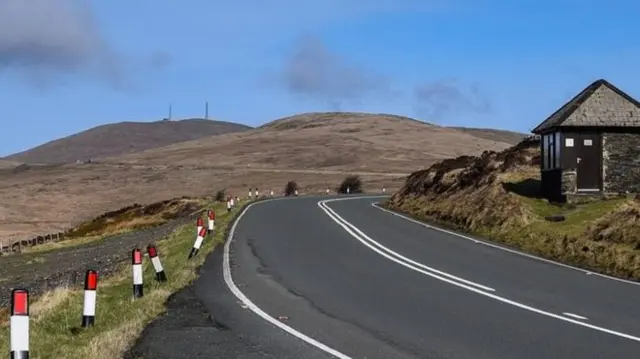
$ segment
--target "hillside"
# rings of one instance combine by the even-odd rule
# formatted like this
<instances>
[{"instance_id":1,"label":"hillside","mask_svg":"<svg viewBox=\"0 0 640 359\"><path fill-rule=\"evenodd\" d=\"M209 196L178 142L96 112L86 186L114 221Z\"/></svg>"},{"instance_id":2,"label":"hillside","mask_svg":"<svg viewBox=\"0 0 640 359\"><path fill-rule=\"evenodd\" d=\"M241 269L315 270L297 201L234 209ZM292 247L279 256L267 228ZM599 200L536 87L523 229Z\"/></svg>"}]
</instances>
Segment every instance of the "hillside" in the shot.
<instances>
[{"instance_id":1,"label":"hillside","mask_svg":"<svg viewBox=\"0 0 640 359\"><path fill-rule=\"evenodd\" d=\"M490 140L509 143L514 145L518 143L528 136L527 134L504 130L481 128L452 127L451 128L459 130L465 132L474 136Z\"/></svg>"},{"instance_id":2,"label":"hillside","mask_svg":"<svg viewBox=\"0 0 640 359\"><path fill-rule=\"evenodd\" d=\"M327 187L334 189L346 175L355 173L362 176L366 191L379 192L383 186L391 192L401 186L409 168L426 167L444 158L477 154L488 149L505 149L511 144L479 138L459 130L432 125L398 116L377 114L341 113L315 113L294 116L271 122L259 128L189 141L121 156L106 157L92 162L59 166L25 166L19 171L0 171L0 196L8 206L0 207L0 238L15 235L28 235L60 230L82 220L135 202L143 204L181 196L214 195L217 190L224 189L235 195L246 196L248 189L258 187L263 195L272 190L278 195L288 180L297 180L302 193L324 193Z\"/></svg>"},{"instance_id":3,"label":"hillside","mask_svg":"<svg viewBox=\"0 0 640 359\"><path fill-rule=\"evenodd\" d=\"M234 167L250 167L254 169L291 169L380 171L387 172L405 173L407 168L427 166L441 159L482 152L486 149L505 149L512 143L486 139L458 130L429 124L405 117L383 114L349 113L308 113L276 120L249 131L231 134L222 138L204 138L108 159L104 161L131 164L161 165L179 163L184 166L207 165Z\"/></svg>"},{"instance_id":4,"label":"hillside","mask_svg":"<svg viewBox=\"0 0 640 359\"><path fill-rule=\"evenodd\" d=\"M20 165L20 163L15 161L6 160L0 159L0 170L3 169L9 169L14 168Z\"/></svg>"},{"instance_id":5,"label":"hillside","mask_svg":"<svg viewBox=\"0 0 640 359\"><path fill-rule=\"evenodd\" d=\"M251 127L235 123L202 119L187 119L178 121L132 122L125 122L103 125L43 144L37 147L5 157L4 159L28 163L44 163L48 164L69 163L108 156L115 156L200 138L220 134L243 131L251 128Z\"/></svg>"},{"instance_id":6,"label":"hillside","mask_svg":"<svg viewBox=\"0 0 640 359\"><path fill-rule=\"evenodd\" d=\"M488 151L478 157L468 156L441 161L427 169L414 172L406 180L404 184L386 203L387 208L406 213L414 217L467 231L544 257L601 272L626 278L640 279L640 237L636 236L640 228L640 199L619 198L576 204L555 205L541 198L539 172L539 141L525 140L516 146L500 152ZM565 221L553 221L551 217L564 216Z\"/></svg>"}]
</instances>

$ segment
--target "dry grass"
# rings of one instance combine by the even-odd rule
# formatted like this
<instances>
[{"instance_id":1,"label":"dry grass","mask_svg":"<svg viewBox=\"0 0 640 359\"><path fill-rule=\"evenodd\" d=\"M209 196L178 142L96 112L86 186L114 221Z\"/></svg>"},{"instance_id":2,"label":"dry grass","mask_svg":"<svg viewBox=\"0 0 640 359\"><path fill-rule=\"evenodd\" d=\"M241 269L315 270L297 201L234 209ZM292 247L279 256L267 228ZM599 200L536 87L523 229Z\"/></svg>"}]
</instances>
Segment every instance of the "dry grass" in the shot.
<instances>
[{"instance_id":1,"label":"dry grass","mask_svg":"<svg viewBox=\"0 0 640 359\"><path fill-rule=\"evenodd\" d=\"M130 265L126 262L118 273L108 278L100 278L96 316L96 325L89 329L79 328L82 312L82 290L74 288L59 288L40 297L32 306L31 345L31 355L35 358L68 358L89 357L97 359L110 359L122 357L123 352L130 347L146 325L165 310L165 302L170 295L191 282L196 276L196 269L217 244L222 243L225 229L235 212L229 215L218 205L213 208L221 214L217 219L218 230L214 238L208 237L205 241L199 255L187 261L187 255L194 239L192 225L187 225L174 232L169 238L156 242L169 281L165 283L158 283L153 280L153 269L148 260L144 262L145 284L145 296L137 300L132 299L130 276ZM8 332L6 321L0 334L0 347L8 351Z\"/></svg>"},{"instance_id":2,"label":"dry grass","mask_svg":"<svg viewBox=\"0 0 640 359\"><path fill-rule=\"evenodd\" d=\"M0 209L0 240L6 244L12 239L22 239L48 233L62 231L99 214L135 202L144 204L181 196L213 196L217 190L226 188L228 194L245 196L249 188L258 187L262 193L282 191L289 180L295 180L300 186L301 193L323 193L327 187L336 188L346 175L357 174L363 179L366 192L379 192L383 185L390 191L401 187L407 168L425 167L440 159L465 154L476 154L484 150L507 148L509 144L475 136L453 129L426 124L418 121L386 115L335 114L304 115L277 121L266 127L242 132L204 138L126 156L107 159L89 164L70 164L62 166L29 166L20 171L0 170L0 196L4 202Z\"/></svg>"},{"instance_id":3,"label":"dry grass","mask_svg":"<svg viewBox=\"0 0 640 359\"><path fill-rule=\"evenodd\" d=\"M608 274L625 278L640 279L640 200L621 198L593 201L580 204L557 205L539 198L539 156L537 143L501 153L489 153L479 158L450 160L434 166L430 170L416 172L409 177L404 187L388 201L387 206L424 220L433 221L492 239L537 255ZM544 217L562 214L567 220L560 222L549 221Z\"/></svg>"}]
</instances>

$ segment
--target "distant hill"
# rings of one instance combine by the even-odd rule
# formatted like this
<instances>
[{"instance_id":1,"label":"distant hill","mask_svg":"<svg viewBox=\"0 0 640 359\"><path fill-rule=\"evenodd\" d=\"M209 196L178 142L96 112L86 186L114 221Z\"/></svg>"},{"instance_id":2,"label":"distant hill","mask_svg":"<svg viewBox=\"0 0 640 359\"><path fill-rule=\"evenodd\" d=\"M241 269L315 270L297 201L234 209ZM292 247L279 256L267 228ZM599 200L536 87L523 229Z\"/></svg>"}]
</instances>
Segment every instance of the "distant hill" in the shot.
<instances>
[{"instance_id":1,"label":"distant hill","mask_svg":"<svg viewBox=\"0 0 640 359\"><path fill-rule=\"evenodd\" d=\"M171 120L151 122L123 122L99 126L73 135L55 140L25 151L10 155L2 159L26 163L42 163L49 164L73 162L102 157L123 155L153 148L166 146L180 142L221 134L244 131L252 128L248 126L229 122L195 118L176 121Z\"/></svg>"},{"instance_id":2,"label":"distant hill","mask_svg":"<svg viewBox=\"0 0 640 359\"><path fill-rule=\"evenodd\" d=\"M517 144L529 135L527 134L516 132L504 130L481 128L453 127L449 127L472 135L478 137L490 140L501 142L509 143L514 145Z\"/></svg>"},{"instance_id":3,"label":"distant hill","mask_svg":"<svg viewBox=\"0 0 640 359\"><path fill-rule=\"evenodd\" d=\"M279 119L250 130L218 138L214 141L205 138L179 143L122 156L112 156L104 161L154 165L173 165L196 166L203 163L214 163L218 166L245 167L249 166L253 169L279 169L351 171L371 171L403 173L409 169L426 166L446 158L478 154L485 150L500 150L510 147L514 143L486 137L491 134L491 130L482 130L483 137L476 135L478 131L438 126L407 117L389 114L346 112L318 112L299 114Z\"/></svg>"},{"instance_id":4,"label":"distant hill","mask_svg":"<svg viewBox=\"0 0 640 359\"><path fill-rule=\"evenodd\" d=\"M0 169L9 169L14 168L20 165L20 163L18 162L0 159Z\"/></svg>"}]
</instances>

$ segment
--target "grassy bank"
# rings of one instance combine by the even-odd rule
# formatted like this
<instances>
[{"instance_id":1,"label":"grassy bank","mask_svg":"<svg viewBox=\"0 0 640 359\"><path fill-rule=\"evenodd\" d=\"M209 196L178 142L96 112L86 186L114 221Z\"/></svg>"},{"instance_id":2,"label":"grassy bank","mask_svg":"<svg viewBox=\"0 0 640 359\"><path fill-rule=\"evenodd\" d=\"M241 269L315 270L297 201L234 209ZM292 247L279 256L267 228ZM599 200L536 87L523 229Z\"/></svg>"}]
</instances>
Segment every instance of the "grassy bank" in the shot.
<instances>
[{"instance_id":1,"label":"grassy bank","mask_svg":"<svg viewBox=\"0 0 640 359\"><path fill-rule=\"evenodd\" d=\"M96 325L89 329L80 328L83 300L83 288L58 288L43 295L31 305L31 357L36 358L73 358L90 357L96 359L108 359L121 357L123 352L130 347L146 325L165 310L165 301L173 293L187 285L197 276L196 270L215 246L223 242L227 225L237 211L227 214L223 206L215 205L217 230L214 237L208 236L205 240L199 254L187 262L187 257L195 238L195 229L192 223L182 226L167 238L154 242L158 249L169 281L157 284L151 262L146 257L144 264L145 297L133 301L132 294L131 269L130 262L123 263L121 268L116 274L106 278L100 278L96 314ZM9 351L9 338L8 321L2 323L3 329L0 333L0 344L5 352ZM132 248L122 248L123 251L130 252Z\"/></svg>"},{"instance_id":2,"label":"grassy bank","mask_svg":"<svg viewBox=\"0 0 640 359\"><path fill-rule=\"evenodd\" d=\"M429 169L412 174L403 188L392 196L384 206L389 209L399 211L426 222L432 222L479 236L550 259L618 277L636 280L640 278L640 200L623 197L604 200L593 200L575 204L553 204L542 198L540 189L538 144L532 143L498 153L487 153L483 156L474 158L461 158L442 162ZM549 216L564 216L564 221L551 221Z\"/></svg>"}]
</instances>

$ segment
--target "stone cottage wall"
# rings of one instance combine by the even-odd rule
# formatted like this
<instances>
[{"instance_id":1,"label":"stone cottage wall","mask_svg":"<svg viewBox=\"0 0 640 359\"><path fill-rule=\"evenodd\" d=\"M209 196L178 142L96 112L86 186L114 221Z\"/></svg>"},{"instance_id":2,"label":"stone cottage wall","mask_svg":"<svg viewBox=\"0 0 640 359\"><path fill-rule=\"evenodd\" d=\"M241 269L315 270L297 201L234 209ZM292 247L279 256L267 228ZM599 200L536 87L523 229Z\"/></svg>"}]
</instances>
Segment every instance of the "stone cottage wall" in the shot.
<instances>
[{"instance_id":1,"label":"stone cottage wall","mask_svg":"<svg viewBox=\"0 0 640 359\"><path fill-rule=\"evenodd\" d=\"M603 180L605 193L640 193L640 134L610 133L605 133L603 136Z\"/></svg>"}]
</instances>

